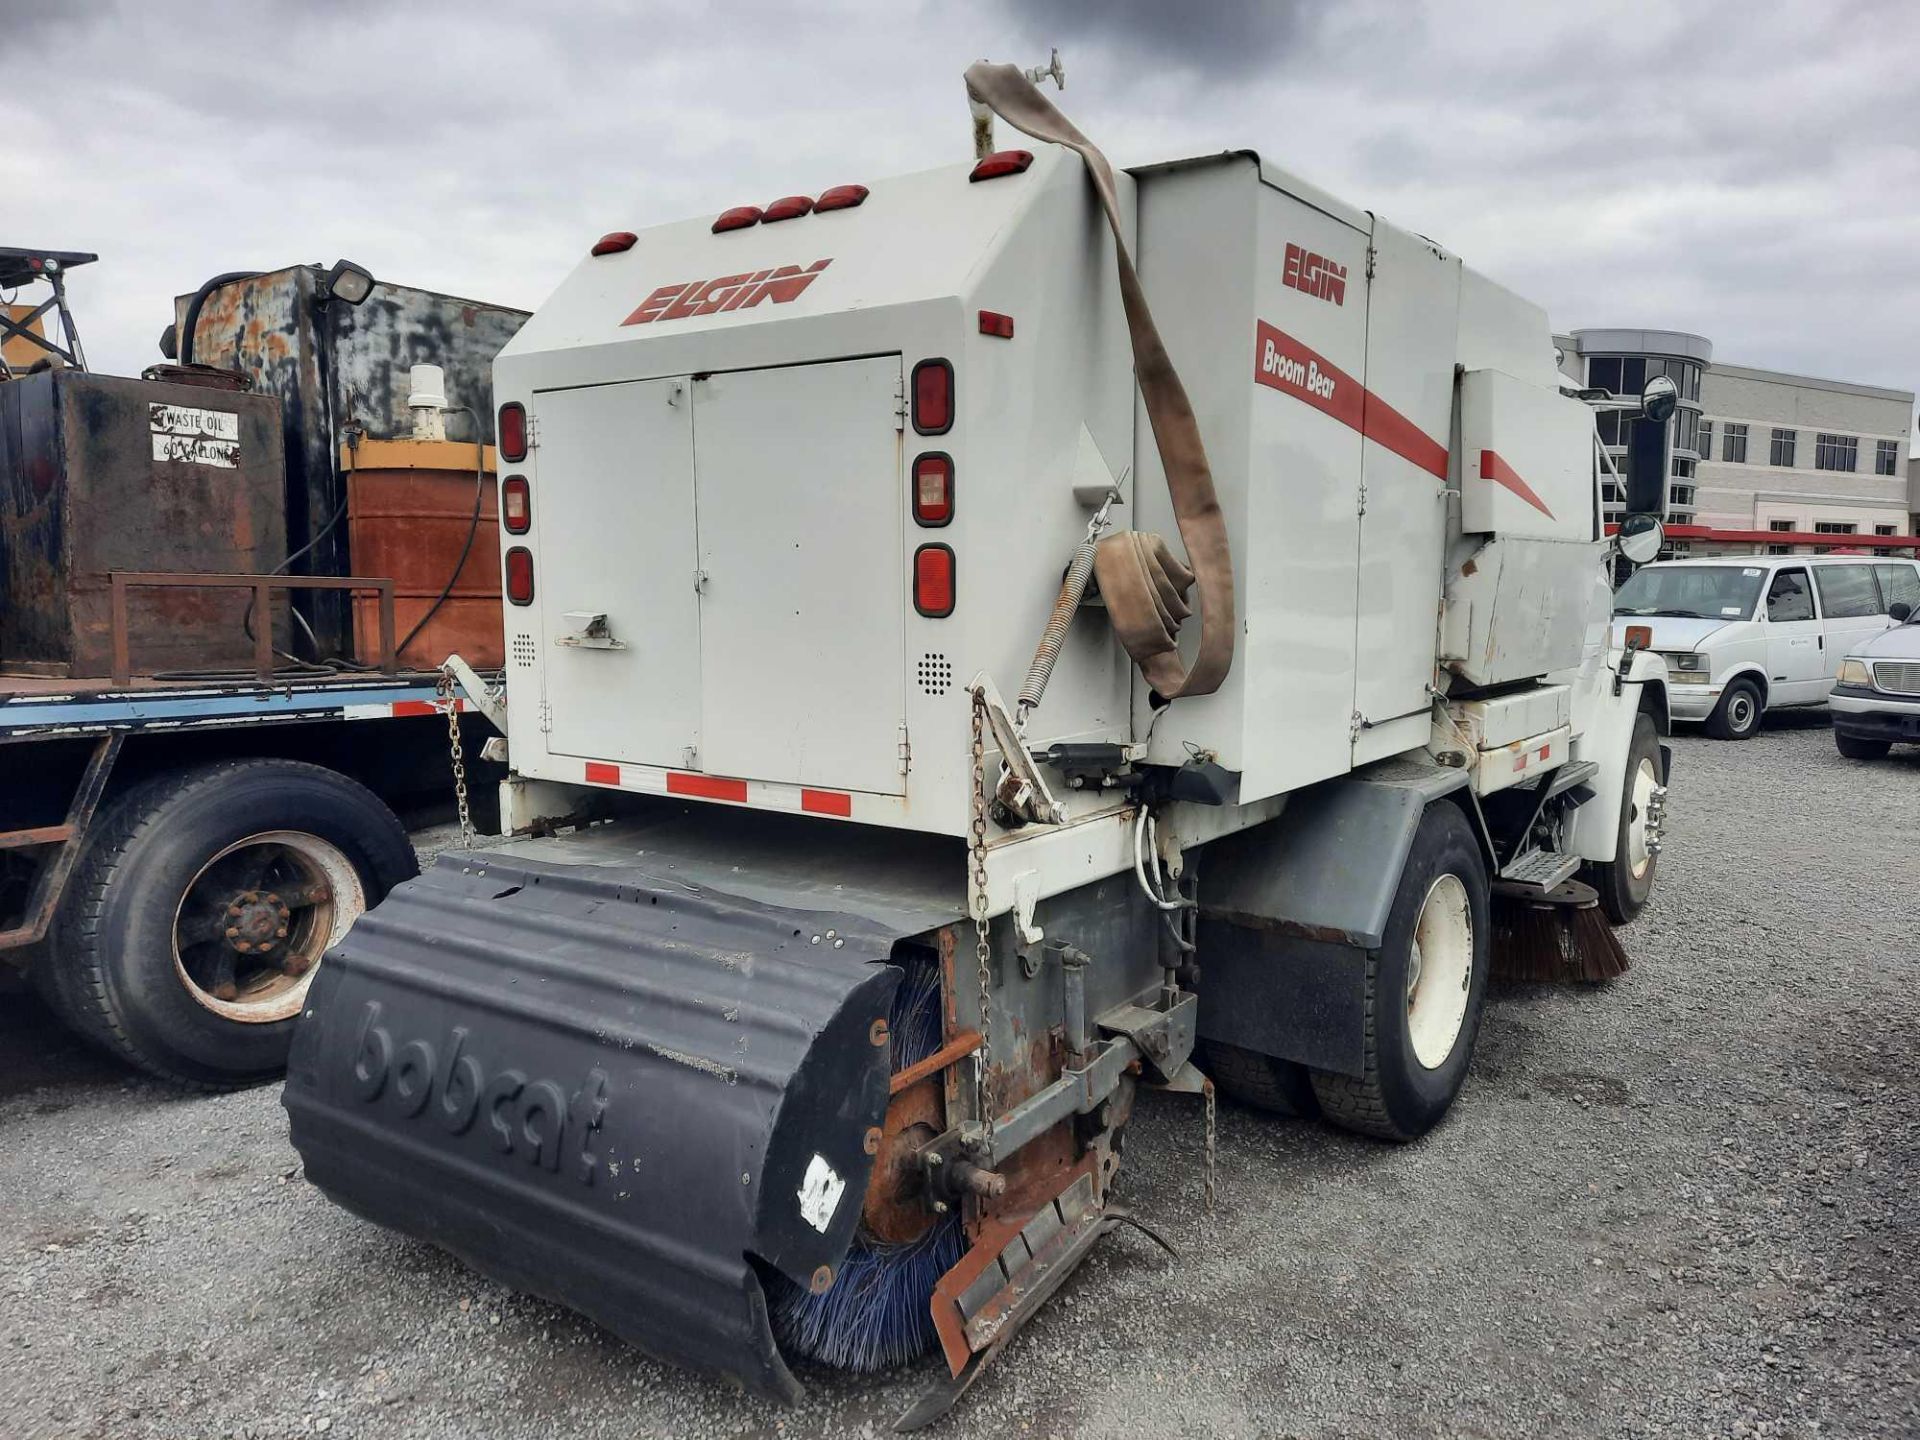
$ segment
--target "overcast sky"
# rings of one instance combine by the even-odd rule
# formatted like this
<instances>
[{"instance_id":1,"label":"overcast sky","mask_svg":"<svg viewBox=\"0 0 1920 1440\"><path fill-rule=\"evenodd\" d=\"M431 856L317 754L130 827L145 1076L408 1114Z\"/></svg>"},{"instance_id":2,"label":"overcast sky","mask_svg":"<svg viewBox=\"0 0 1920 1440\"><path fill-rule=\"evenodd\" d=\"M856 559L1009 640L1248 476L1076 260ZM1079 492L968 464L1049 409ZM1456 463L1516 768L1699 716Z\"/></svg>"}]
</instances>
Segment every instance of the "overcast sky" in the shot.
<instances>
[{"instance_id":1,"label":"overcast sky","mask_svg":"<svg viewBox=\"0 0 1920 1440\"><path fill-rule=\"evenodd\" d=\"M383 279L534 308L597 235L968 157L961 69L979 56L1036 63L1058 44L1070 77L1061 105L1122 165L1225 147L1250 147L1357 204L1426 234L1549 309L1555 325L1672 327L1708 335L1720 360L1913 389L1920 383L1920 2L1748 3L1254 4L1104 0L779 5L340 0L56 0L36 6L5 0L9 79L0 92L0 243L98 251L102 261L73 277L73 298L95 368L131 372L154 360L171 297L217 271L354 257Z\"/></svg>"}]
</instances>

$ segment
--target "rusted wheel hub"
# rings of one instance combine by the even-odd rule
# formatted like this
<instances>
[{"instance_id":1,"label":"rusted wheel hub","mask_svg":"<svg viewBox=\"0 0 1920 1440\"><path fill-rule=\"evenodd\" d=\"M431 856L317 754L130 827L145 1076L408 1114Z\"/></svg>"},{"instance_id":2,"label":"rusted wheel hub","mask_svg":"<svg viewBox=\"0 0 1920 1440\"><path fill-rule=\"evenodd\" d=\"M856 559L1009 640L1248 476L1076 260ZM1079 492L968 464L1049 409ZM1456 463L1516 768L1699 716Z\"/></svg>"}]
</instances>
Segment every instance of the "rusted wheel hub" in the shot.
<instances>
[{"instance_id":1,"label":"rusted wheel hub","mask_svg":"<svg viewBox=\"0 0 1920 1440\"><path fill-rule=\"evenodd\" d=\"M250 889L237 894L226 908L225 938L234 950L242 954L265 955L279 947L289 934L292 918L292 909L277 893Z\"/></svg>"}]
</instances>

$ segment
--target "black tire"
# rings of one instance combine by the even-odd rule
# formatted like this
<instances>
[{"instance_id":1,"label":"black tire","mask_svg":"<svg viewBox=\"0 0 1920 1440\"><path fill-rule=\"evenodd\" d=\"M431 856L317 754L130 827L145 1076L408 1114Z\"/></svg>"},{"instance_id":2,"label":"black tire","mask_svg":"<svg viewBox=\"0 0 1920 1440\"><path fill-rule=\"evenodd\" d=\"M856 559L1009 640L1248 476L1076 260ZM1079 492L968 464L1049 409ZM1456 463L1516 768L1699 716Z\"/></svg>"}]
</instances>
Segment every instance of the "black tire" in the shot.
<instances>
[{"instance_id":1,"label":"black tire","mask_svg":"<svg viewBox=\"0 0 1920 1440\"><path fill-rule=\"evenodd\" d=\"M1584 865L1582 878L1598 892L1601 908L1615 927L1630 923L1641 913L1650 897L1657 871L1658 854L1649 857L1643 874L1634 875L1629 846L1630 827L1636 819L1634 796L1635 775L1643 763L1651 761L1657 778L1660 770L1659 741L1652 719L1643 713L1636 717L1629 748L1617 827L1615 858L1609 863Z\"/></svg>"},{"instance_id":2,"label":"black tire","mask_svg":"<svg viewBox=\"0 0 1920 1440\"><path fill-rule=\"evenodd\" d=\"M1892 742L1852 737L1836 731L1834 737L1838 753L1845 758L1861 760L1876 760L1885 758L1890 752Z\"/></svg>"},{"instance_id":3,"label":"black tire","mask_svg":"<svg viewBox=\"0 0 1920 1440\"><path fill-rule=\"evenodd\" d=\"M366 787L330 769L286 760L246 760L214 763L149 779L117 798L98 815L55 922L46 985L56 993L55 1007L83 1036L107 1052L160 1078L191 1086L222 1088L269 1079L283 1070L298 1013L252 1023L219 1013L197 998L176 962L175 923L194 880L227 848L266 832L287 832L322 843L351 865L369 908L419 868L407 835L392 811Z\"/></svg>"},{"instance_id":4,"label":"black tire","mask_svg":"<svg viewBox=\"0 0 1920 1440\"><path fill-rule=\"evenodd\" d=\"M1712 737L1723 740L1746 740L1758 733L1765 702L1757 684L1750 679L1740 678L1729 683L1716 707L1705 722L1705 729Z\"/></svg>"},{"instance_id":5,"label":"black tire","mask_svg":"<svg viewBox=\"0 0 1920 1440\"><path fill-rule=\"evenodd\" d=\"M1364 1070L1358 1077L1320 1070L1310 1072L1315 1094L1324 1115L1342 1128L1387 1140L1407 1142L1428 1132L1446 1113L1463 1085L1483 1012L1489 970L1491 929L1489 883L1479 844L1461 810L1449 801L1429 804L1417 830L1400 877L1381 946L1368 952L1366 968ZM1471 929L1465 1009L1451 1047L1442 1061L1429 1069L1414 1053L1409 1017L1409 970L1416 927L1430 890L1445 874L1455 876L1465 892Z\"/></svg>"},{"instance_id":6,"label":"black tire","mask_svg":"<svg viewBox=\"0 0 1920 1440\"><path fill-rule=\"evenodd\" d=\"M1305 1066L1223 1042L1202 1039L1200 1045L1205 1069L1222 1094L1239 1103L1275 1114L1292 1117L1310 1117L1320 1112L1310 1075Z\"/></svg>"}]
</instances>

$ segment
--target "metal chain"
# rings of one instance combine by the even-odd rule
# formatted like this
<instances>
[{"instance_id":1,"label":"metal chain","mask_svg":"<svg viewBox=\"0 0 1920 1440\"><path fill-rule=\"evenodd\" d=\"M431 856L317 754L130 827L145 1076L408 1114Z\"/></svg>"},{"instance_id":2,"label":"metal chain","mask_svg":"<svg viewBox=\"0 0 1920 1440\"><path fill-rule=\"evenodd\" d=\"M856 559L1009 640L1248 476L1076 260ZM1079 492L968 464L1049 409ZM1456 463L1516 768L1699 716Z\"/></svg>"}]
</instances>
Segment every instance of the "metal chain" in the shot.
<instances>
[{"instance_id":1,"label":"metal chain","mask_svg":"<svg viewBox=\"0 0 1920 1440\"><path fill-rule=\"evenodd\" d=\"M476 832L472 823L463 746L459 722L459 707L452 675L443 670L436 683L437 705L446 715L448 724L450 762L454 780L462 848L472 848Z\"/></svg>"},{"instance_id":2,"label":"metal chain","mask_svg":"<svg viewBox=\"0 0 1920 1440\"><path fill-rule=\"evenodd\" d=\"M1214 1211L1216 1194L1215 1183L1216 1137L1216 1091L1210 1080L1205 1083L1203 1093L1204 1115L1204 1145L1205 1157L1204 1180L1204 1203L1206 1212L1210 1214Z\"/></svg>"},{"instance_id":3,"label":"metal chain","mask_svg":"<svg viewBox=\"0 0 1920 1440\"><path fill-rule=\"evenodd\" d=\"M975 925L979 997L979 1026L981 1042L978 1054L978 1107L991 1164L995 1117L989 1078L991 1059L990 989L992 976L987 865L987 802L984 741L986 701L983 691L976 688L972 693L971 730L972 786L970 832L969 908Z\"/></svg>"}]
</instances>

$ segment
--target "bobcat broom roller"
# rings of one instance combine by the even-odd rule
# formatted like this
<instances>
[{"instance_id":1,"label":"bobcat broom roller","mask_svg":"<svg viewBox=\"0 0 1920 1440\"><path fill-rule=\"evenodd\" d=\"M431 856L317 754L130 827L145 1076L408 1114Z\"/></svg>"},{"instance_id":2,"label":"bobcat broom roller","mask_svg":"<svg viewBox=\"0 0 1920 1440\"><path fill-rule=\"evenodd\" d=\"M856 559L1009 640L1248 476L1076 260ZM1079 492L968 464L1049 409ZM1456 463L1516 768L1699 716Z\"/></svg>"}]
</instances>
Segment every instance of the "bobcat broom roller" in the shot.
<instances>
[{"instance_id":1,"label":"bobcat broom roller","mask_svg":"<svg viewBox=\"0 0 1920 1440\"><path fill-rule=\"evenodd\" d=\"M1212 1153L1213 1091L1391 1140L1414 1140L1443 1117L1464 1080L1491 973L1596 980L1626 968L1613 931L1646 904L1657 868L1668 764L1665 662L1639 647L1613 650L1593 406L1557 375L1546 316L1433 245L1241 151L1117 173L1022 71L973 66L975 161L603 239L496 361L508 666L502 848L449 854L361 918L315 974L284 1094L308 1178L344 1206L587 1315L655 1355L791 1400L796 1361L876 1371L936 1350L940 1375L902 1427L942 1414L1124 1213L1112 1201L1124 1133L1141 1085L1192 1096ZM1034 150L994 148L995 116L1029 136Z\"/></svg>"}]
</instances>

